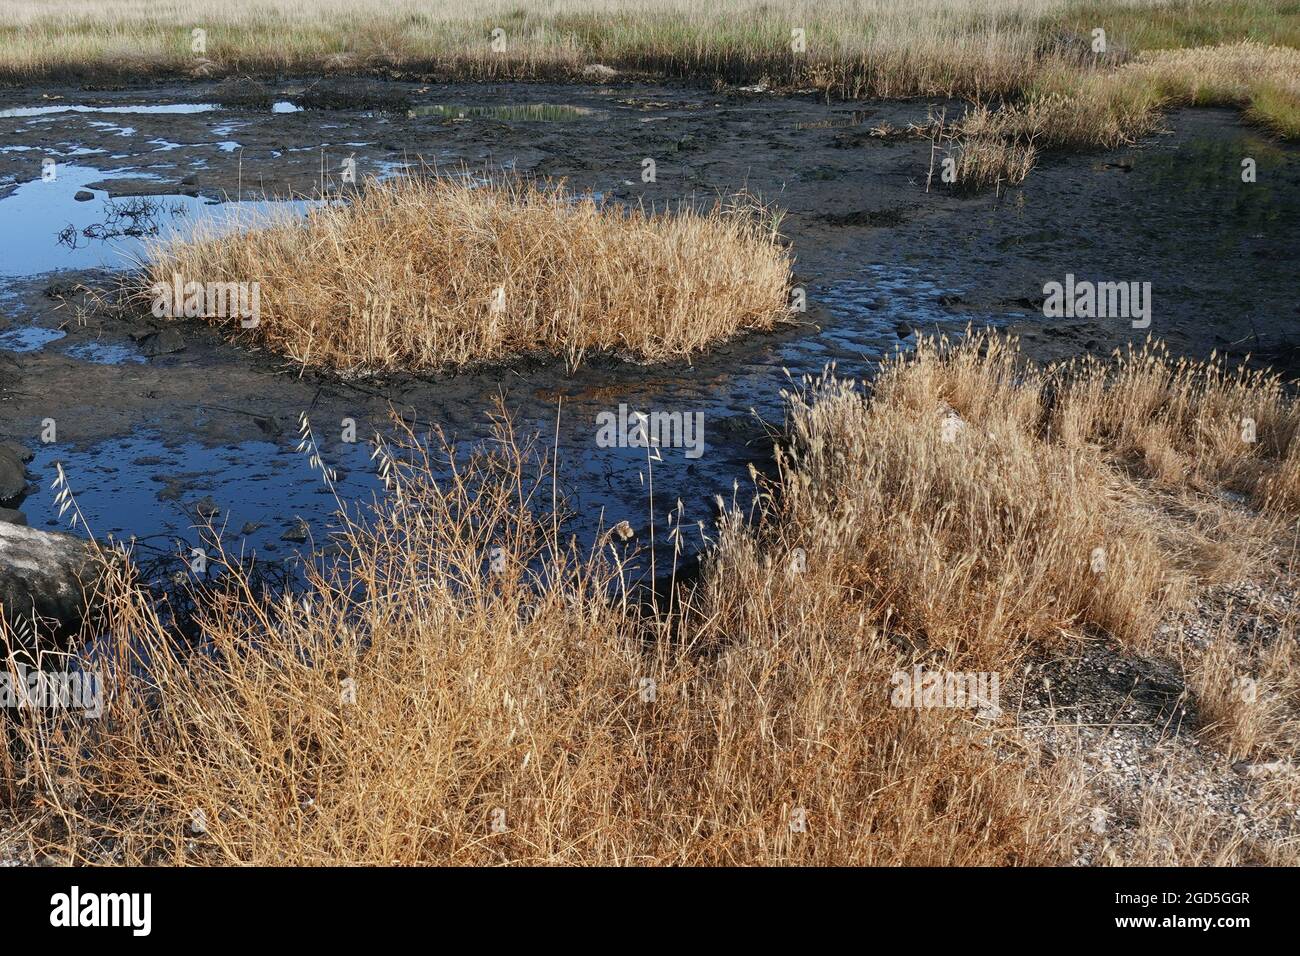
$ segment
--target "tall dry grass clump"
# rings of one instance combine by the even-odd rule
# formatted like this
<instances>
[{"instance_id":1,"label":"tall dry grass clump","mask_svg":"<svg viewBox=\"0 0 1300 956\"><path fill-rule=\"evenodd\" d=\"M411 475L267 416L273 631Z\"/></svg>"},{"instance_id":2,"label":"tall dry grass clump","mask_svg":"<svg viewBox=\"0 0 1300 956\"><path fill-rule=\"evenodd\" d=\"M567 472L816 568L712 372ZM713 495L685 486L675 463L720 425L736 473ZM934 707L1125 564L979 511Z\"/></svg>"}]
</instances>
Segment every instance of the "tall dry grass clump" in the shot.
<instances>
[{"instance_id":1,"label":"tall dry grass clump","mask_svg":"<svg viewBox=\"0 0 1300 956\"><path fill-rule=\"evenodd\" d=\"M492 361L535 351L562 355L575 366L591 351L612 351L652 360L688 356L739 332L770 329L786 315L792 261L778 234L779 217L744 195L698 210L684 204L669 212L607 205L557 185L508 177L422 176L369 182L356 195L312 209L303 219L282 218L265 226L158 247L148 269L147 283L181 281L258 283L261 321L246 334L234 318L227 327L300 363L343 370L424 369Z\"/></svg>"},{"instance_id":2,"label":"tall dry grass clump","mask_svg":"<svg viewBox=\"0 0 1300 956\"><path fill-rule=\"evenodd\" d=\"M1222 360L1203 363L1172 357L1164 345L1150 342L1140 347L1128 347L1108 363L1086 357L1070 368L1068 380L1053 408L1052 423L1057 436L1072 448L1091 443L1105 448L1126 467L1169 488L1190 487L1203 492L1223 489L1251 496L1261 511L1294 518L1300 511L1300 408L1277 376L1261 371L1230 367Z\"/></svg>"},{"instance_id":3,"label":"tall dry grass clump","mask_svg":"<svg viewBox=\"0 0 1300 956\"><path fill-rule=\"evenodd\" d=\"M61 848L81 860L112 846L120 862L191 863L1013 864L1059 862L1072 816L1063 773L1027 760L1011 764L968 711L902 709L890 705L890 677L907 659L869 620L874 611L836 583L836 568L813 565L796 581L769 560L736 565L740 554L755 556L756 538L734 523L721 533L729 570L690 599L677 623L644 616L617 586L621 556L567 549L549 516L548 471L540 456L502 432L500 447L451 465L451 478L437 482L415 443L385 451L390 494L369 523L346 527L346 564L314 575L304 594L269 600L235 572L205 602L197 640L180 643L168 634L148 596L122 578L107 645L117 673L104 720L27 726L28 757L19 786L75 820ZM717 639L717 616L759 614L764 624Z\"/></svg>"},{"instance_id":4,"label":"tall dry grass clump","mask_svg":"<svg viewBox=\"0 0 1300 956\"><path fill-rule=\"evenodd\" d=\"M1300 138L1300 49L1256 42L1242 42L1218 46L1156 51L1143 55L1132 70L1151 79L1171 102L1180 105L1226 105L1244 107L1248 118L1283 137Z\"/></svg>"},{"instance_id":5,"label":"tall dry grass clump","mask_svg":"<svg viewBox=\"0 0 1300 956\"><path fill-rule=\"evenodd\" d=\"M1015 183L1025 179L1036 150L1113 148L1132 143L1158 128L1163 112L1173 107L1196 105L1233 106L1244 109L1249 119L1284 137L1300 136L1300 50L1248 41L1216 46L1146 52L1114 69L1062 62L1044 64L1018 97L996 108L983 103L969 110L955 128L954 135L961 145L958 182L977 188L998 181Z\"/></svg>"},{"instance_id":6,"label":"tall dry grass clump","mask_svg":"<svg viewBox=\"0 0 1300 956\"><path fill-rule=\"evenodd\" d=\"M1043 432L1044 373L1026 368L1011 343L982 335L974 343L925 342L915 355L887 362L868 393L830 377L791 397L793 439L783 492L784 524L805 536L803 546L852 572L846 584L892 611L895 629L964 663L1003 666L1018 649L1094 626L1135 647L1143 644L1179 583L1149 530L1133 524L1123 483L1091 452L1046 441Z\"/></svg>"},{"instance_id":7,"label":"tall dry grass clump","mask_svg":"<svg viewBox=\"0 0 1300 956\"><path fill-rule=\"evenodd\" d=\"M1027 654L1106 641L1129 653L1147 653L1163 613L1185 608L1197 567L1186 559L1195 535L1174 535L1158 511L1166 492L1130 465L1144 427L1162 432L1209 477L1242 475L1252 452L1219 445L1212 433L1239 399L1252 400L1270 448L1294 444L1295 407L1270 378L1181 371L1154 351L1140 358L1039 369L1021 360L1013 342L983 333L957 343L923 340L915 354L890 360L865 390L828 374L789 393L789 431L775 483L758 482L755 521L727 508L702 558L702 574L668 608L643 606L624 586L628 554L606 541L587 551L566 540L556 507L554 462L500 421L494 441L468 456L403 433L377 450L388 493L364 521L341 519L342 559L313 569L299 594L264 595L234 563L202 596L194 634L179 640L152 597L118 569L108 627L88 665L112 672L107 712L99 722L26 711L19 731L27 757L4 780L14 804L46 815L37 837L71 859L190 863L1016 864L1069 862L1087 833L1079 808L1089 781L1072 758L1042 754L1009 709L894 706L898 673L976 670L998 674L1010 696ZM1281 736L1269 707L1249 715L1220 700L1225 667L1211 655L1190 665L1189 686L1205 698L1209 741L1226 735L1233 753Z\"/></svg>"}]
</instances>

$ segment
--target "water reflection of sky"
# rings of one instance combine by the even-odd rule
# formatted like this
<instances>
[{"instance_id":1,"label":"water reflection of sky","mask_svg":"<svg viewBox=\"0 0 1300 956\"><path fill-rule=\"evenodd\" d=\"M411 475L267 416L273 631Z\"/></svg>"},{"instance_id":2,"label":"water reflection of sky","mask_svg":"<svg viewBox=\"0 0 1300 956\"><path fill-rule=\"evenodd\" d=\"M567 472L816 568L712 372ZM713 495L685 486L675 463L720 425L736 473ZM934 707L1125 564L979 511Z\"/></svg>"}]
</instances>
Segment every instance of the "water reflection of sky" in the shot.
<instances>
[{"instance_id":1,"label":"water reflection of sky","mask_svg":"<svg viewBox=\"0 0 1300 956\"><path fill-rule=\"evenodd\" d=\"M0 202L0 276L15 277L37 275L59 270L128 267L144 259L145 236L117 236L101 239L86 239L81 232L110 218L114 206L141 200L157 207L151 218L158 231L155 239L184 234L203 224L217 230L265 221L271 213L292 209L300 211L309 203L268 201L215 202L199 197L174 194L111 198L105 190L87 190L89 184L104 180L153 180L150 174L128 170L106 172L87 166L58 163L53 180L36 179L19 185ZM70 226L77 239L73 249L59 237ZM75 194L84 190L94 193L94 199L78 201Z\"/></svg>"}]
</instances>

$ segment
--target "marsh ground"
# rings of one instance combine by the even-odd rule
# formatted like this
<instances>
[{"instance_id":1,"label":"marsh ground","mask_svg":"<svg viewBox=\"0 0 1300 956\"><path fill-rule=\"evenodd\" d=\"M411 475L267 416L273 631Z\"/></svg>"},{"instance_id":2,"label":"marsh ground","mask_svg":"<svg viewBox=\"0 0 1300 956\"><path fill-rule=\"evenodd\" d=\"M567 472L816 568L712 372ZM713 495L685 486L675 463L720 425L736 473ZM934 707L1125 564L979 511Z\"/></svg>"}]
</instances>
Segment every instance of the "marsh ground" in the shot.
<instances>
[{"instance_id":1,"label":"marsh ground","mask_svg":"<svg viewBox=\"0 0 1300 956\"><path fill-rule=\"evenodd\" d=\"M1231 109L1189 109L1168 114L1162 130L1123 150L1045 155L1025 185L960 197L927 182L932 143L905 130L962 104L944 99L826 103L824 98L648 85L429 85L362 81L363 100L346 108L216 107L216 83L168 83L106 91L38 85L0 95L0 238L6 254L0 261L0 435L33 449L33 489L21 506L36 527L57 526L52 464L61 460L91 528L146 538L160 564L197 540L196 519L213 515L233 548L249 547L271 562L303 545L300 517L320 542L336 505L295 447L298 415L308 412L345 497L363 498L378 490L365 446L342 443L332 423L355 418L358 436L385 429L390 407L419 427L438 425L459 440L487 437L487 415L501 396L520 431L554 436L576 532L589 543L600 525L628 519L640 545L649 541L645 451L597 448L595 416L618 408L703 412L705 452L698 460L667 449L653 466L656 520L682 500L687 523L712 520L714 494L748 500L748 465L771 467L771 427L783 425L785 373L817 375L831 361L843 376L869 376L880 358L915 343L915 333L990 323L1019 333L1029 356L1046 360L1096 355L1155 334L1180 355L1253 355L1291 375L1297 374L1296 236L1300 234L1300 150L1250 127ZM358 176L399 174L403 166L498 168L566 180L611 202L666 203L747 188L780 206L810 310L785 329L726 342L687 363L640 365L605 355L574 370L545 355L455 374L346 378L298 369L281 358L228 343L215 329L189 321L166 327L142 313L98 305L77 286L111 292L120 269L143 250L137 235L86 236L85 229L112 220L138 232L226 214L230 198L256 202L343 188L338 172L353 157ZM1082 757L1096 802L1113 826L1104 840L1082 821L1065 862L1194 861L1249 839L1275 850L1293 840L1294 806L1248 778L1192 732L1199 718L1172 654L1188 630L1202 636L1233 615L1243 634L1295 619L1293 585L1273 573L1287 558L1276 553L1252 580L1211 587L1150 653L1104 643L1036 660L1014 693L1021 729L1051 754ZM1135 331L1127 320L1044 320L1040 307L1044 283L1067 275L1152 282L1152 327ZM320 86L308 79L270 85L272 102L292 104ZM584 109L459 116L460 107L576 106ZM37 441L46 418L58 422L58 443ZM44 156L60 161L57 179L39 181ZM1241 159L1257 160L1257 182L1242 182ZM645 157L656 160L656 182L640 178ZM1150 813L1167 813L1165 824L1143 824ZM1195 819L1204 832L1170 823Z\"/></svg>"},{"instance_id":2,"label":"marsh ground","mask_svg":"<svg viewBox=\"0 0 1300 956\"><path fill-rule=\"evenodd\" d=\"M559 445L575 476L569 484L583 535L590 536L600 515L647 530L643 452L594 447L594 416L616 407L703 410L707 452L696 461L672 456L654 467L662 506L681 498L696 520L711 517L707 500L770 456L760 417L779 427L782 367L799 376L838 361L841 374L862 375L919 329L953 329L987 322L1019 330L1029 353L1043 359L1102 353L1151 333L1190 356L1255 354L1293 370L1297 305L1290 280L1300 213L1300 150L1247 127L1232 110L1186 110L1169 115L1165 130L1128 149L1047 157L1023 187L963 197L926 185L932 146L905 129L960 104L937 100L843 104L732 91L718 95L665 86L436 86L362 82L365 97L392 107L287 111L225 107L196 112L112 112L144 104L161 111L214 103L215 84L183 84L98 94L55 86L4 94L0 109L42 108L41 114L0 116L5 129L0 175L11 182L0 202L6 248L4 330L12 347L1 355L7 435L38 451L33 473L45 482L54 452L32 442L47 416L59 422L59 455L77 463L74 481L96 529L185 535L194 504L209 497L230 514L230 530L262 521L250 543L286 550L280 536L301 515L319 529L331 506L293 457L279 454L307 409L350 493L364 497L371 488L364 447L341 444L332 423L353 417L362 437L383 426L389 407L462 438L483 435L486 413L499 393L522 425L553 432L560 398ZM163 233L230 208L211 202L309 195L336 188L345 158L355 158L357 175L395 175L422 162L561 178L610 202L669 203L747 188L780 206L810 310L788 329L728 342L690 362L642 366L607 357L571 372L562 360L539 356L476 372L348 380L294 369L272 355L229 346L210 330L188 322L170 344L144 337L157 325L149 316L90 308L74 286L111 290L114 266L143 251L131 236L57 242L66 225L101 221L113 204L151 196ZM1152 282L1152 328L1136 331L1124 320L1042 320L1042 284L1067 274ZM587 112L558 120L472 115L464 120L421 108L526 105L579 106ZM23 504L37 527L53 520L49 492L41 489ZM258 488L287 496L293 507L275 515L248 502ZM246 483L224 503L210 473L215 462ZM268 87L277 103L301 99L312 80ZM65 165L55 183L31 182L46 153ZM1258 182L1241 182L1243 157L1257 160ZM62 336L33 349L32 326ZM645 157L656 159L656 182L641 181ZM107 112L54 112L74 104Z\"/></svg>"}]
</instances>

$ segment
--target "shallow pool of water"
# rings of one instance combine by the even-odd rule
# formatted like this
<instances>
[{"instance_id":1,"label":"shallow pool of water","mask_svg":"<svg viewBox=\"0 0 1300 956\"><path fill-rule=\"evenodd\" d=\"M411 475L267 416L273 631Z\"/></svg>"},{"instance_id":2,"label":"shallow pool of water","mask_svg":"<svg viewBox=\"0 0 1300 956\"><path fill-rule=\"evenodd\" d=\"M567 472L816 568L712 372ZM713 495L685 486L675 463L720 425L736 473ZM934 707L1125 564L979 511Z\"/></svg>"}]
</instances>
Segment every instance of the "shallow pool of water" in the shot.
<instances>
[{"instance_id":1,"label":"shallow pool of water","mask_svg":"<svg viewBox=\"0 0 1300 956\"><path fill-rule=\"evenodd\" d=\"M13 277L38 275L58 270L134 267L145 259L147 242L185 236L201 225L219 231L255 225L276 215L300 213L312 204L306 201L243 201L221 202L180 194L116 197L87 185L103 180L158 180L153 174L126 170L107 171L75 164L58 164L54 180L36 179L19 185L0 202L0 276ZM81 202L75 197L82 192L90 192L93 198Z\"/></svg>"},{"instance_id":2,"label":"shallow pool of water","mask_svg":"<svg viewBox=\"0 0 1300 956\"><path fill-rule=\"evenodd\" d=\"M66 333L62 330L31 326L26 326L0 333L0 349L21 353L37 351L51 342L64 338Z\"/></svg>"},{"instance_id":3,"label":"shallow pool of water","mask_svg":"<svg viewBox=\"0 0 1300 956\"><path fill-rule=\"evenodd\" d=\"M70 451L59 445L36 445L28 476L38 487L21 505L33 528L86 531L70 525L69 513L60 517L51 484L56 478L55 461L62 465L69 486L88 527L97 538L136 539L143 555L189 555L191 548L210 546L209 520L230 554L257 550L263 558L274 559L311 546L294 535L301 519L308 522L318 545L324 542L339 504L304 456L294 450L295 440L250 442L210 448L196 442L169 443L158 433L144 432ZM382 487L368 466L370 449L362 444L333 449L329 458L337 470L335 485L343 502L352 509L370 501Z\"/></svg>"}]
</instances>

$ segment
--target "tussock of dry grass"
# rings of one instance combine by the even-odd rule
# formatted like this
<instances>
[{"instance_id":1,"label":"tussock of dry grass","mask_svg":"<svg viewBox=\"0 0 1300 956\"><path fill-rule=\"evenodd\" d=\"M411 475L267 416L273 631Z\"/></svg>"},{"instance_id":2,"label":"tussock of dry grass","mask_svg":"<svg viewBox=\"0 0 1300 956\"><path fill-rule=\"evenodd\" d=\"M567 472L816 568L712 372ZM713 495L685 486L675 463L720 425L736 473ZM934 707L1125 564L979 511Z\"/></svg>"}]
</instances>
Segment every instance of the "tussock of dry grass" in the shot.
<instances>
[{"instance_id":1,"label":"tussock of dry grass","mask_svg":"<svg viewBox=\"0 0 1300 956\"><path fill-rule=\"evenodd\" d=\"M1075 445L1093 442L1102 445L1143 475L1167 487L1190 487L1205 492L1220 488L1252 496L1259 509L1291 518L1300 512L1300 410L1276 376L1243 368L1230 369L1222 362L1201 363L1171 357L1163 345L1151 344L1129 349L1107 364L1085 357L1053 408L1053 428L1063 441Z\"/></svg>"},{"instance_id":2,"label":"tussock of dry grass","mask_svg":"<svg viewBox=\"0 0 1300 956\"><path fill-rule=\"evenodd\" d=\"M807 534L809 548L831 550L858 571L850 585L894 608L900 617L895 625L960 657L1004 664L1011 649L1091 623L1133 643L1140 643L1163 609L1163 593L1169 586L1166 564L1151 535L1127 527L1116 480L1092 453L1044 442L1041 437L1041 376L1022 373L1014 350L990 338L984 351L938 343L922 348L919 358L887 366L867 396L835 380L817 383L809 396L793 398L793 469L783 500L789 510L786 524ZM1106 572L1092 571L1093 552L1106 548Z\"/></svg>"},{"instance_id":3,"label":"tussock of dry grass","mask_svg":"<svg viewBox=\"0 0 1300 956\"><path fill-rule=\"evenodd\" d=\"M1163 112L1172 107L1198 105L1243 107L1249 119L1284 137L1300 136L1300 50L1247 41L1219 46L1149 52L1115 69L1047 64L1028 84L1022 96L995 109L983 104L968 110L953 134L960 144L957 184L979 189L996 182L1018 183L1026 177L1039 150L1112 148L1131 143L1157 129Z\"/></svg>"},{"instance_id":4,"label":"tussock of dry grass","mask_svg":"<svg viewBox=\"0 0 1300 956\"><path fill-rule=\"evenodd\" d=\"M925 340L914 355L889 361L867 392L828 374L789 395L789 442L775 487L762 484L758 521L748 525L734 509L721 520L698 582L685 589L671 618L644 614L621 596L622 556L568 547L550 519L550 464L501 424L497 442L435 482L425 453L408 435L382 452L390 493L369 521L345 526L345 563L290 600L263 597L236 571L205 603L197 646L172 640L147 594L119 578L108 647L148 670L120 667L106 717L99 723L28 712L21 734L32 756L6 781L15 800L43 799L74 825L50 838L78 858L96 859L106 839L129 861L300 863L668 863L987 864L1068 862L1081 832L1083 783L1069 758L1046 763L1018 737L1014 715L890 707L891 674L912 667L991 670L1011 681L1028 649L1106 639L1142 651L1164 612L1187 607L1196 578L1184 552L1194 541L1142 516L1172 493L1153 476L1133 473L1133 452L1160 435L1183 462L1179 495L1200 496L1196 482L1271 474L1281 467L1214 436L1238 400L1253 402L1271 447L1294 443L1295 408L1272 380L1169 363L1157 349L1104 364L1034 369L1001 337L978 334L959 345ZM1142 859L1189 863L1212 851L1159 838L1171 810L1151 806ZM1192 678L1215 720L1207 739L1236 717L1215 703L1219 677ZM1232 739L1270 740L1276 725L1228 729ZM1242 526L1261 536L1274 527L1264 515ZM496 546L506 560L498 573L488 560ZM1267 510L1291 506L1266 495ZM1232 860L1237 844L1213 851Z\"/></svg>"},{"instance_id":5,"label":"tussock of dry grass","mask_svg":"<svg viewBox=\"0 0 1300 956\"><path fill-rule=\"evenodd\" d=\"M685 206L661 213L601 204L589 195L573 195L564 186L502 178L489 181L433 176L373 181L349 200L312 209L308 216L218 237L203 237L157 249L146 281L257 282L260 287L260 324L246 335L300 363L344 370L423 369L492 361L535 351L563 355L575 366L590 351L612 351L652 360L687 356L740 332L770 329L787 314L791 259L777 235L779 219L743 195L701 211ZM232 333L243 333L237 318L223 320Z\"/></svg>"},{"instance_id":6,"label":"tussock of dry grass","mask_svg":"<svg viewBox=\"0 0 1300 956\"><path fill-rule=\"evenodd\" d=\"M1109 149L1131 144L1159 128L1164 111L1179 106L1231 106L1242 108L1250 120L1285 138L1300 136L1300 50L1248 41L1220 46L1150 52L1114 68L1100 68L1098 64L1055 62L1042 65L1018 95L996 106L980 101L953 124L931 123L931 132L939 143L948 138L956 161L954 187L965 192L1024 181L1042 151L1057 149Z\"/></svg>"}]
</instances>

